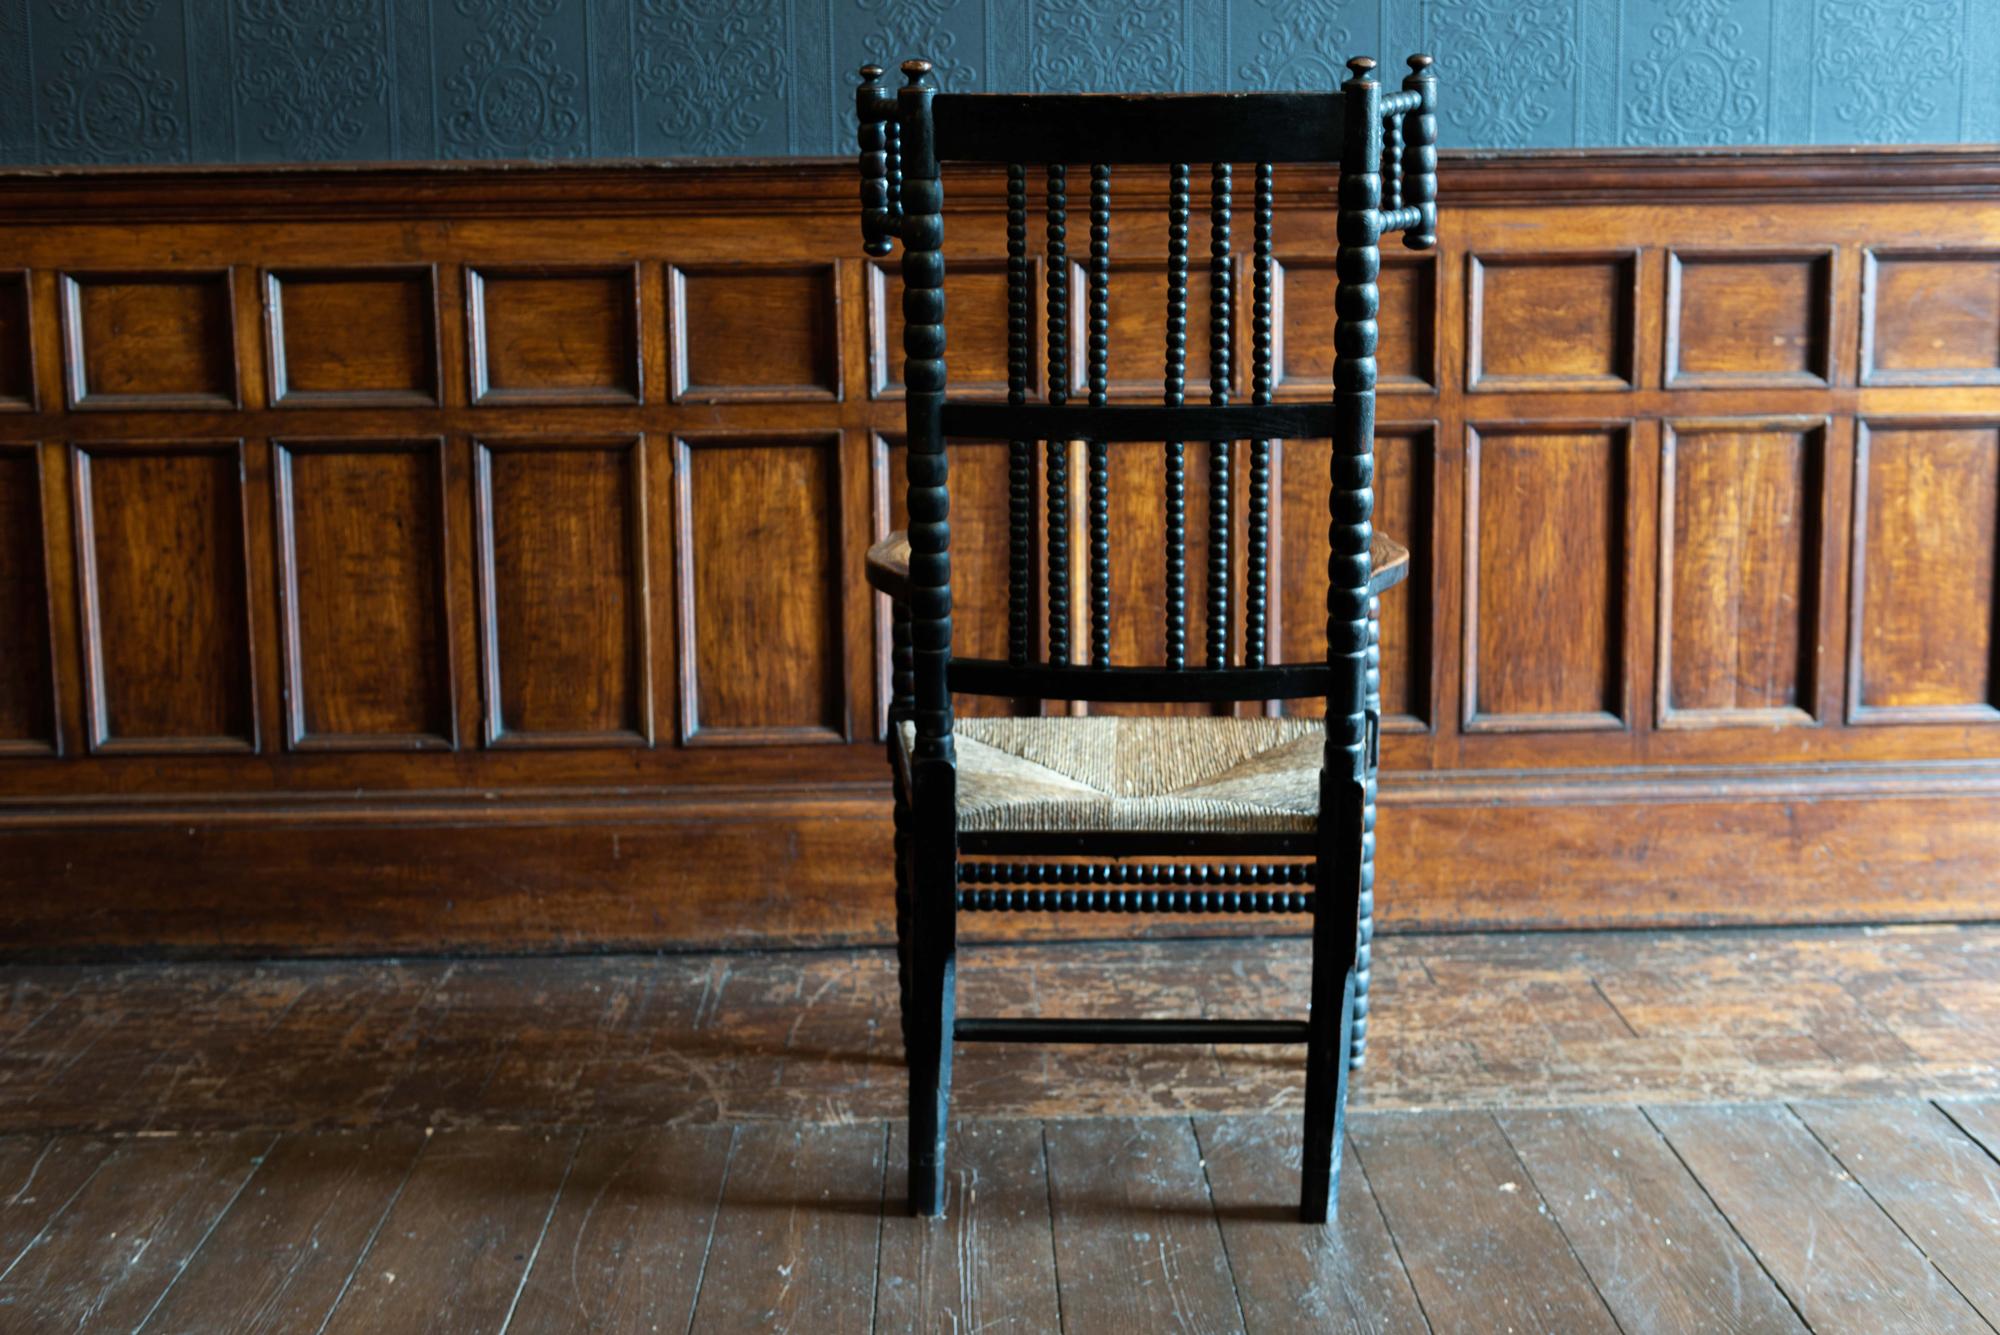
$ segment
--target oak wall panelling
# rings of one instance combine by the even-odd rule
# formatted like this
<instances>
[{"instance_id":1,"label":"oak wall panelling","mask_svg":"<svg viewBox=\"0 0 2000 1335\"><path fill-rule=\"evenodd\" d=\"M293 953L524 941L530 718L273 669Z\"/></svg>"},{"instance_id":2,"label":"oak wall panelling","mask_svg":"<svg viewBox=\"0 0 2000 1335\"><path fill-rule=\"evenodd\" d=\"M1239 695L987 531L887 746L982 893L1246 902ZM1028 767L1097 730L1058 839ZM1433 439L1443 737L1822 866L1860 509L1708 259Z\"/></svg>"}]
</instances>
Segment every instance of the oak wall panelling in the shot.
<instances>
[{"instance_id":1,"label":"oak wall panelling","mask_svg":"<svg viewBox=\"0 0 2000 1335\"><path fill-rule=\"evenodd\" d=\"M465 276L472 403L483 405L580 405L637 403L643 398L639 330L642 322L638 266L603 267L544 265L523 267L467 268Z\"/></svg>"},{"instance_id":2,"label":"oak wall panelling","mask_svg":"<svg viewBox=\"0 0 2000 1335\"><path fill-rule=\"evenodd\" d=\"M287 746L296 749L454 749L458 739L450 660L449 590L444 441L437 437L409 440L287 438L272 442Z\"/></svg>"},{"instance_id":3,"label":"oak wall panelling","mask_svg":"<svg viewBox=\"0 0 2000 1335\"><path fill-rule=\"evenodd\" d=\"M440 364L435 266L384 266L265 271L263 288L269 402L275 406L427 407L439 404Z\"/></svg>"},{"instance_id":4,"label":"oak wall panelling","mask_svg":"<svg viewBox=\"0 0 2000 1335\"><path fill-rule=\"evenodd\" d=\"M34 411L36 404L36 376L34 344L31 336L30 289L27 272L17 270L0 272L0 411Z\"/></svg>"},{"instance_id":5,"label":"oak wall panelling","mask_svg":"<svg viewBox=\"0 0 2000 1335\"><path fill-rule=\"evenodd\" d=\"M0 937L12 953L640 949L887 939L891 926L887 776L880 745L888 619L861 579L865 541L900 524L903 411L895 275L859 253L850 162L0 174L0 535ZM1385 255L1376 516L1412 550L1413 578L1384 597L1383 928L1950 919L2000 915L2000 681L1994 569L2000 550L2000 156L1988 150L1445 156L1439 252ZM1005 179L972 169L948 182L953 387L1004 394ZM1334 240L1326 173L1285 168L1276 182L1282 398L1326 394ZM1160 387L1167 182L1133 170L1114 195L1112 375L1121 397L1149 400ZM1325 442L1274 450L1271 633L1287 660L1324 651ZM1007 450L990 441L952 444L956 626L967 649L1004 645ZM1113 659L1157 653L1164 461L1157 443L1113 450ZM1206 445L1188 446L1189 592L1203 609ZM1078 924L1009 914L967 923L968 935L1072 934ZM1238 930L1206 918L1146 930Z\"/></svg>"},{"instance_id":6,"label":"oak wall panelling","mask_svg":"<svg viewBox=\"0 0 2000 1335\"><path fill-rule=\"evenodd\" d=\"M239 440L77 443L70 452L89 746L96 753L256 751L259 745L253 666L243 445Z\"/></svg>"},{"instance_id":7,"label":"oak wall panelling","mask_svg":"<svg viewBox=\"0 0 2000 1335\"><path fill-rule=\"evenodd\" d=\"M475 439L475 525L485 741L488 746L543 747L651 746L654 737L645 445L642 438L481 438Z\"/></svg>"},{"instance_id":8,"label":"oak wall panelling","mask_svg":"<svg viewBox=\"0 0 2000 1335\"><path fill-rule=\"evenodd\" d=\"M47 537L43 514L43 480L39 442L0 445L0 644L7 646L0 658L0 754L54 755L60 748L55 691L53 604L48 578Z\"/></svg>"}]
</instances>

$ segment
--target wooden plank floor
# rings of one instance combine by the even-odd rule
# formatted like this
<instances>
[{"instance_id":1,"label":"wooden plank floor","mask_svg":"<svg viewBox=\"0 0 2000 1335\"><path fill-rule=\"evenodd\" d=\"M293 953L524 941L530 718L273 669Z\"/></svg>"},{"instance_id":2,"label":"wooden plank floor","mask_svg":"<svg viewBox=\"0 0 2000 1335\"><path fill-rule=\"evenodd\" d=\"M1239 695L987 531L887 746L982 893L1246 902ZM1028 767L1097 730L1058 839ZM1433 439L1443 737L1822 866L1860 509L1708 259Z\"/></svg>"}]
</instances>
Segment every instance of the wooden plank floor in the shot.
<instances>
[{"instance_id":1,"label":"wooden plank floor","mask_svg":"<svg viewBox=\"0 0 2000 1335\"><path fill-rule=\"evenodd\" d=\"M1997 1331L2000 1314L2000 928L1390 939L1382 946L1375 1043L1344 1161L1336 1226L1297 1225L1296 1063L1271 1051L964 1048L946 1220L906 1218L892 975L873 954L485 961L45 966L0 968L0 1330L283 1331L1620 1331ZM1290 942L1234 941L972 951L963 976L964 1007L1247 1014L1293 1001L1303 960Z\"/></svg>"}]
</instances>

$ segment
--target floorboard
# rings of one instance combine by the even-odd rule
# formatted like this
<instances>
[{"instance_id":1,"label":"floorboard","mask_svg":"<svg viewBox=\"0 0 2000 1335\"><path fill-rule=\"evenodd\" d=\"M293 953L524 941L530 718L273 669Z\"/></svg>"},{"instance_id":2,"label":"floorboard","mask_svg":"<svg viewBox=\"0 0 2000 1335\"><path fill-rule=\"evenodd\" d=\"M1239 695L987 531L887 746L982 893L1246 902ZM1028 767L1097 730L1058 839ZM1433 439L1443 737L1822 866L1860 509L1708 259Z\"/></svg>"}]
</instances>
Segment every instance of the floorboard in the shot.
<instances>
[{"instance_id":1,"label":"floorboard","mask_svg":"<svg viewBox=\"0 0 2000 1335\"><path fill-rule=\"evenodd\" d=\"M0 1329L43 1331L91 1329L131 1331L142 1324L255 1173L273 1138L261 1132L222 1137L158 1137L124 1141L0 1278Z\"/></svg>"},{"instance_id":2,"label":"floorboard","mask_svg":"<svg viewBox=\"0 0 2000 1335\"><path fill-rule=\"evenodd\" d=\"M772 1123L740 1128L691 1328L695 1331L793 1330L828 1335L870 1330L873 1322L884 1181L886 1129L882 1124L819 1126Z\"/></svg>"},{"instance_id":3,"label":"floorboard","mask_svg":"<svg viewBox=\"0 0 2000 1335\"><path fill-rule=\"evenodd\" d=\"M730 1161L733 1134L728 1127L707 1127L592 1132L584 1138L507 1329L526 1335L559 1335L598 1331L686 1331L690 1323Z\"/></svg>"},{"instance_id":4,"label":"floorboard","mask_svg":"<svg viewBox=\"0 0 2000 1335\"><path fill-rule=\"evenodd\" d=\"M1436 1331L1501 1331L1618 1332L1615 1322L1492 1116L1484 1111L1382 1114L1349 1123L1356 1148L1425 1313Z\"/></svg>"},{"instance_id":5,"label":"floorboard","mask_svg":"<svg viewBox=\"0 0 2000 1335\"><path fill-rule=\"evenodd\" d=\"M271 1150L256 1175L206 1240L143 1328L147 1335L222 1335L226 1332L316 1331L340 1297L350 1275L395 1202L426 1139L421 1132L395 1128L377 1132L318 1133L288 1137Z\"/></svg>"},{"instance_id":6,"label":"floorboard","mask_svg":"<svg viewBox=\"0 0 2000 1335\"><path fill-rule=\"evenodd\" d=\"M1302 1122L1298 1117L1200 1117L1196 1122L1202 1156L1246 1326L1254 1332L1346 1332L1392 1335L1426 1332L1427 1326L1368 1181L1351 1145L1345 1148L1336 1221L1326 1228L1302 1226L1295 1217L1301 1159Z\"/></svg>"},{"instance_id":7,"label":"floorboard","mask_svg":"<svg viewBox=\"0 0 2000 1335\"><path fill-rule=\"evenodd\" d=\"M1899 1101L1853 1103L1816 1102L1797 1105L1793 1110L1826 1149L1989 1323L2000 1329L2000 1164L1929 1102Z\"/></svg>"},{"instance_id":8,"label":"floorboard","mask_svg":"<svg viewBox=\"0 0 2000 1335\"><path fill-rule=\"evenodd\" d=\"M875 1326L883 1331L1052 1331L1060 1322L1049 1186L1041 1123L1029 1120L960 1122L953 1126L943 1222L907 1214L906 1131L896 1124L890 1137L888 1187L884 1202Z\"/></svg>"},{"instance_id":9,"label":"floorboard","mask_svg":"<svg viewBox=\"0 0 2000 1335\"><path fill-rule=\"evenodd\" d=\"M536 1255L579 1142L578 1133L494 1131L438 1132L424 1149L394 1205L357 1265L325 1328L326 1335L400 1335L404 1332L499 1330Z\"/></svg>"},{"instance_id":10,"label":"floorboard","mask_svg":"<svg viewBox=\"0 0 2000 1335\"><path fill-rule=\"evenodd\" d=\"M112 1153L113 1143L104 1139L76 1136L18 1135L0 1138L0 1276L5 1276L29 1245L47 1228Z\"/></svg>"},{"instance_id":11,"label":"floorboard","mask_svg":"<svg viewBox=\"0 0 2000 1335\"><path fill-rule=\"evenodd\" d=\"M1802 1332L1807 1328L1650 1122L1635 1108L1601 1108L1564 1111L1502 1111L1499 1124L1623 1332Z\"/></svg>"},{"instance_id":12,"label":"floorboard","mask_svg":"<svg viewBox=\"0 0 2000 1335\"><path fill-rule=\"evenodd\" d=\"M1814 1330L1927 1332L1937 1335L1989 1335L1991 1327L1787 1108L1780 1106L1650 1108L1652 1120Z\"/></svg>"},{"instance_id":13,"label":"floorboard","mask_svg":"<svg viewBox=\"0 0 2000 1335\"><path fill-rule=\"evenodd\" d=\"M1240 1332L1245 1328L1222 1237L1206 1187L1193 1127L1186 1118L1056 1120L1045 1124L1058 1286L1064 1329L1079 1332Z\"/></svg>"}]
</instances>

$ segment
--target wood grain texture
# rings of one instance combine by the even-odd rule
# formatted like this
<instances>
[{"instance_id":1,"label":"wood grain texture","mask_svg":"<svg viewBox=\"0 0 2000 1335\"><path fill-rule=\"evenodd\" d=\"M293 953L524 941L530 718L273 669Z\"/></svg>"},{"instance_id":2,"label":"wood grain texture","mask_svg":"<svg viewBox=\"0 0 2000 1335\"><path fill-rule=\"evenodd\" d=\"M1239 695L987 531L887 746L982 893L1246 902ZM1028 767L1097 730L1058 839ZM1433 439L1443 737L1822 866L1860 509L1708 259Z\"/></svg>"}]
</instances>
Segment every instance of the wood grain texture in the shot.
<instances>
[{"instance_id":1,"label":"wood grain texture","mask_svg":"<svg viewBox=\"0 0 2000 1335\"><path fill-rule=\"evenodd\" d=\"M1641 1111L1634 1108L1498 1113L1501 1128L1624 1332L1727 1330L1741 1332L1803 1332L1806 1327L1730 1226Z\"/></svg>"},{"instance_id":2,"label":"wood grain texture","mask_svg":"<svg viewBox=\"0 0 2000 1335\"><path fill-rule=\"evenodd\" d=\"M1351 1143L1344 1147L1337 1224L1303 1228L1278 1201L1290 1198L1285 1183L1296 1180L1300 1163L1300 1129L1296 1120L1264 1117L1196 1118L1204 1169L1220 1225L1246 1328L1253 1331L1428 1332L1428 1326Z\"/></svg>"},{"instance_id":3,"label":"wood grain texture","mask_svg":"<svg viewBox=\"0 0 2000 1335\"><path fill-rule=\"evenodd\" d=\"M1788 1109L1731 1106L1654 1108L1648 1114L1797 1309L1814 1328L1890 1329L1931 1332L1981 1331L1988 1328L1971 1305Z\"/></svg>"},{"instance_id":4,"label":"wood grain texture","mask_svg":"<svg viewBox=\"0 0 2000 1335\"><path fill-rule=\"evenodd\" d=\"M456 738L456 718L452 690L442 441L285 442L275 446L280 578L289 712L287 741L290 746L452 747Z\"/></svg>"},{"instance_id":5,"label":"wood grain texture","mask_svg":"<svg viewBox=\"0 0 2000 1335\"><path fill-rule=\"evenodd\" d=\"M1473 391L1617 390L1635 387L1637 259L1630 253L1576 251L1539 253L1479 252L1470 257L1466 388Z\"/></svg>"},{"instance_id":6,"label":"wood grain texture","mask_svg":"<svg viewBox=\"0 0 2000 1335\"><path fill-rule=\"evenodd\" d=\"M1066 1327L1107 1331L1243 1331L1244 1322L1220 1229L1209 1210L1199 1148L1191 1124L1183 1119L1048 1122L1045 1133L1056 1252Z\"/></svg>"},{"instance_id":7,"label":"wood grain texture","mask_svg":"<svg viewBox=\"0 0 2000 1335\"><path fill-rule=\"evenodd\" d=\"M57 1137L37 1133L8 1136L0 1140L0 1275L8 1274L100 1169L115 1147L111 1140L75 1136Z\"/></svg>"},{"instance_id":8,"label":"wood grain texture","mask_svg":"<svg viewBox=\"0 0 2000 1335\"><path fill-rule=\"evenodd\" d=\"M0 340L0 445L40 450L50 688L0 631L0 698L47 700L29 751L0 758L0 885L0 942L15 949L359 951L864 940L885 937L886 772L872 734L890 628L862 591L862 548L895 522L875 444L902 434L894 293L854 249L852 164L595 164L1 175L8 268L0 274ZM2000 731L1980 444L2000 416L1993 286L2000 189L1990 153L1904 150L1446 157L1440 255L1389 255L1383 279L1378 523L1415 548L1417 578L1384 598L1383 926L1991 917ZM239 575L176 561L148 588L152 620L193 623L226 606L233 666L160 685L152 736L93 752L72 442L92 455L242 439L239 525L217 470L189 499L151 491L139 509L161 518L185 502L247 552ZM734 746L681 745L671 707L681 665L673 445L676 438L829 441L813 494L774 507L796 534L841 534L813 584L736 545L704 577L737 598L781 587L785 602L703 676L753 684L743 717L787 720ZM351 747L292 745L273 442L436 439L444 448L438 530L399 481L372 517L354 490L322 516L355 561L380 558L384 633L304 675L305 697L374 730ZM549 588L547 636L500 654L500 689L485 674L475 441L574 443L648 440L645 482L559 484L546 499L592 511ZM1525 543L1595 496L1553 618L1533 563L1515 569L1491 542L1467 588L1468 432L1577 437L1626 427L1622 509L1599 522L1606 479L1522 462ZM1114 175L1109 395L1130 408L1161 383L1168 176L1121 166ZM996 393L1005 323L1003 172L954 169L945 199L953 391ZM1325 170L1276 172L1280 409L1323 403L1334 239ZM971 442L953 454L957 630L969 645L999 631L1002 593L1004 476ZM1324 516L1310 444L1286 443L1273 629L1288 656L1313 654ZM275 273L291 379L358 396L416 382L416 310L435 275L437 404L353 398L273 406L264 301ZM67 400L65 274L102 314L90 354L168 396L80 413ZM1111 526L1121 543L1160 532L1164 487L1145 441L1115 448ZM674 402L674 270L695 282L688 350L719 358L713 381L781 397ZM1157 551L1112 559L1115 653L1150 650ZM437 532L446 658L423 657L415 548ZM1757 467L1696 469L1694 425L1735 422ZM1894 478L1882 468L1884 433L1903 432L1940 466ZM1781 422L1820 422L1821 469L1795 473ZM634 723L640 575L654 745ZM1823 341L1829 383L1738 383L1778 375ZM631 521L643 501L648 547L621 569L609 550ZM1681 310L1676 360L1724 380L1668 383L1669 308ZM1877 558L1902 524L1920 556L1891 578ZM1570 618L1617 585L1622 627ZM344 609L300 606L302 625L370 630ZM1801 309L1824 278L1826 324L1801 345ZM1938 492L1886 502L1854 460L1862 436L1875 482ZM1046 287L1038 225L1027 259L1032 319ZM1661 486L1668 432L1678 432L1679 493ZM1047 933L1050 923L1011 916L977 931ZM1207 512L1199 457L1189 498L1197 535ZM1255 288L1246 244L1231 276L1244 297ZM1670 253L1683 258L1683 292L1669 302ZM526 501L500 525L530 538ZM534 702L548 731L504 714ZM473 404L476 349L490 390ZM1247 355L1231 395L1252 393Z\"/></svg>"},{"instance_id":9,"label":"wood grain texture","mask_svg":"<svg viewBox=\"0 0 2000 1335\"><path fill-rule=\"evenodd\" d=\"M823 1128L773 1124L739 1130L730 1172L690 1331L793 1329L833 1332L866 1331L873 1325L878 1219L883 1207L886 1128L878 1123Z\"/></svg>"},{"instance_id":10,"label":"wood grain texture","mask_svg":"<svg viewBox=\"0 0 2000 1335\"><path fill-rule=\"evenodd\" d=\"M638 402L642 396L638 282L636 267L544 267L468 269L466 276L471 399L478 404L621 404Z\"/></svg>"},{"instance_id":11,"label":"wood grain texture","mask_svg":"<svg viewBox=\"0 0 2000 1335\"><path fill-rule=\"evenodd\" d=\"M1383 1115L1351 1123L1351 1134L1423 1310L1434 1328L1587 1331L1619 1328L1554 1221L1536 1187L1490 1114L1477 1111Z\"/></svg>"},{"instance_id":12,"label":"wood grain texture","mask_svg":"<svg viewBox=\"0 0 2000 1335\"><path fill-rule=\"evenodd\" d=\"M1861 425L1855 464L1854 601L1850 617L1849 722L1947 720L1959 717L2000 721L2000 632L1994 597L2000 550L2000 427L1992 424L1906 424L1875 420Z\"/></svg>"},{"instance_id":13,"label":"wood grain texture","mask_svg":"<svg viewBox=\"0 0 2000 1335\"><path fill-rule=\"evenodd\" d=\"M149 270L126 273L66 274L62 279L66 382L72 409L160 408L165 409L232 408L238 405L232 285L229 271L185 272Z\"/></svg>"},{"instance_id":14,"label":"wood grain texture","mask_svg":"<svg viewBox=\"0 0 2000 1335\"><path fill-rule=\"evenodd\" d=\"M25 271L0 272L0 411L32 411L36 405L37 389L35 382L36 362L32 332L30 286Z\"/></svg>"},{"instance_id":15,"label":"wood grain texture","mask_svg":"<svg viewBox=\"0 0 2000 1335\"><path fill-rule=\"evenodd\" d=\"M0 664L0 752L53 750L58 740L46 536L42 510L43 490L39 448L30 445L0 448L0 631L8 648Z\"/></svg>"},{"instance_id":16,"label":"wood grain texture","mask_svg":"<svg viewBox=\"0 0 2000 1335\"><path fill-rule=\"evenodd\" d=\"M629 745L650 742L652 721L645 447L641 440L573 442L480 441L477 446L483 666L488 744Z\"/></svg>"},{"instance_id":17,"label":"wood grain texture","mask_svg":"<svg viewBox=\"0 0 2000 1335\"><path fill-rule=\"evenodd\" d=\"M1051 1330L1062 1325L1042 1128L1038 1121L975 1121L953 1125L943 1221L912 1217L897 1208L908 1196L902 1182L907 1163L905 1126L892 1126L876 1295L875 1327L892 1330Z\"/></svg>"},{"instance_id":18,"label":"wood grain texture","mask_svg":"<svg viewBox=\"0 0 2000 1335\"><path fill-rule=\"evenodd\" d=\"M1469 731L1521 728L1570 729L1618 728L1624 726L1626 681L1623 650L1626 609L1627 438L1621 428L1578 430L1552 425L1539 428L1476 429L1468 442L1464 545L1466 616L1463 726Z\"/></svg>"},{"instance_id":19,"label":"wood grain texture","mask_svg":"<svg viewBox=\"0 0 2000 1335\"><path fill-rule=\"evenodd\" d=\"M265 276L265 310L270 402L278 406L427 406L439 403L440 379L436 279L433 268L424 266L270 271Z\"/></svg>"},{"instance_id":20,"label":"wood grain texture","mask_svg":"<svg viewBox=\"0 0 2000 1335\"><path fill-rule=\"evenodd\" d=\"M680 730L683 742L843 741L847 739L845 601L834 572L845 569L836 438L764 437L698 437L679 440L676 470L681 664ZM742 564L731 553L748 549L762 555Z\"/></svg>"},{"instance_id":21,"label":"wood grain texture","mask_svg":"<svg viewBox=\"0 0 2000 1335\"><path fill-rule=\"evenodd\" d=\"M256 1174L274 1139L267 1134L248 1133L221 1137L130 1140L119 1146L0 1279L0 1311L22 1320L22 1329L137 1329L175 1283L192 1256Z\"/></svg>"},{"instance_id":22,"label":"wood grain texture","mask_svg":"<svg viewBox=\"0 0 2000 1335\"><path fill-rule=\"evenodd\" d=\"M567 1131L525 1135L515 1132L441 1132L430 1139L321 1329L330 1332L421 1332L439 1329L490 1330L502 1328L538 1252L578 1149L579 1132Z\"/></svg>"},{"instance_id":23,"label":"wood grain texture","mask_svg":"<svg viewBox=\"0 0 2000 1335\"><path fill-rule=\"evenodd\" d=\"M1675 252L1668 257L1667 325L1664 380L1672 386L1823 385L1831 383L1832 252L1759 251Z\"/></svg>"},{"instance_id":24,"label":"wood grain texture","mask_svg":"<svg viewBox=\"0 0 2000 1335\"><path fill-rule=\"evenodd\" d=\"M674 268L669 276L673 305L673 394L677 401L706 402L838 399L841 393L838 292L833 265L795 267L755 265ZM776 311L786 312L783 319L771 318Z\"/></svg>"},{"instance_id":25,"label":"wood grain texture","mask_svg":"<svg viewBox=\"0 0 2000 1335\"><path fill-rule=\"evenodd\" d=\"M690 1324L734 1140L730 1128L707 1127L588 1133L582 1143L541 1247L528 1271L508 1328L539 1332L686 1330Z\"/></svg>"},{"instance_id":26,"label":"wood grain texture","mask_svg":"<svg viewBox=\"0 0 2000 1335\"><path fill-rule=\"evenodd\" d=\"M1658 636L1658 727L1809 722L1815 714L1821 535L1819 508L1824 476L1825 430L1818 423L1750 422L1671 423L1662 456L1661 588Z\"/></svg>"},{"instance_id":27,"label":"wood grain texture","mask_svg":"<svg viewBox=\"0 0 2000 1335\"><path fill-rule=\"evenodd\" d=\"M1007 330L1008 298L1006 261L998 259L971 259L948 266L945 283L947 307L959 325L950 349L952 396L1004 400L1008 391ZM870 263L867 270L868 312L868 383L870 396L894 399L902 394L902 319L899 278L890 264ZM1040 396L1040 366L1031 362L1027 392L1031 398ZM1031 298L1043 285L1031 271L1029 279L1031 328L1040 324Z\"/></svg>"},{"instance_id":28,"label":"wood grain texture","mask_svg":"<svg viewBox=\"0 0 2000 1335\"><path fill-rule=\"evenodd\" d=\"M270 1150L255 1176L200 1246L144 1326L163 1335L315 1329L339 1299L399 1195L427 1138L419 1130L395 1130L286 1137Z\"/></svg>"},{"instance_id":29,"label":"wood grain texture","mask_svg":"<svg viewBox=\"0 0 2000 1335\"><path fill-rule=\"evenodd\" d=\"M97 752L127 749L256 750L258 734L253 691L240 446L230 441L130 447L72 447L70 464L75 485L75 528L82 589L90 744Z\"/></svg>"},{"instance_id":30,"label":"wood grain texture","mask_svg":"<svg viewBox=\"0 0 2000 1335\"><path fill-rule=\"evenodd\" d=\"M1794 1111L1816 1138L1864 1188L1868 1194L1991 1325L2000 1317L2000 1164L1931 1103L1909 1100L1877 1103L1815 1102L1795 1105Z\"/></svg>"},{"instance_id":31,"label":"wood grain texture","mask_svg":"<svg viewBox=\"0 0 2000 1335\"><path fill-rule=\"evenodd\" d=\"M2000 382L2000 274L2000 250L1869 250L1864 257L1862 376L1864 384L1966 384Z\"/></svg>"}]
</instances>

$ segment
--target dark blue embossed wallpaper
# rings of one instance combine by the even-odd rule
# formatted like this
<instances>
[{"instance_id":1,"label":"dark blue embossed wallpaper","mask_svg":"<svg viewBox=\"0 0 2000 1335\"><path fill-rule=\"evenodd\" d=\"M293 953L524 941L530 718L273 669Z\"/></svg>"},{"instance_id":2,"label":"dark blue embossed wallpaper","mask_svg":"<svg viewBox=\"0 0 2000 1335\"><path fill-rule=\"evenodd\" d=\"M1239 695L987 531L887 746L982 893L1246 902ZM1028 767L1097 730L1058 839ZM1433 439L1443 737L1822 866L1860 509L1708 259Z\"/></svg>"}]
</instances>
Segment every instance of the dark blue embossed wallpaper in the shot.
<instances>
[{"instance_id":1,"label":"dark blue embossed wallpaper","mask_svg":"<svg viewBox=\"0 0 2000 1335\"><path fill-rule=\"evenodd\" d=\"M848 152L851 71L864 60L929 55L948 89L1189 89L1329 87L1347 54L1434 51L1447 82L1446 143L1464 147L2000 141L2000 0L0 0L0 163L155 163L608 156L817 155Z\"/></svg>"}]
</instances>

